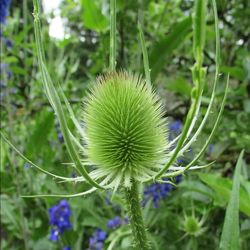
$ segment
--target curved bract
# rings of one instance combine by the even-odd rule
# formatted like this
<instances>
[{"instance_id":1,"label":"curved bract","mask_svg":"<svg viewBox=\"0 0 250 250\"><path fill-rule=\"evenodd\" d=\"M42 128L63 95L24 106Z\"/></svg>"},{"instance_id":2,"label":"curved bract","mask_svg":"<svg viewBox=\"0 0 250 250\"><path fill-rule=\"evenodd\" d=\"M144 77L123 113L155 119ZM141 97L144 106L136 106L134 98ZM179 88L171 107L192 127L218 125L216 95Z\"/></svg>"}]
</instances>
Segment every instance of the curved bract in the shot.
<instances>
[{"instance_id":1,"label":"curved bract","mask_svg":"<svg viewBox=\"0 0 250 250\"><path fill-rule=\"evenodd\" d=\"M154 172L156 173L162 166L168 146L167 139L167 131L166 120L163 116L163 109L158 97L139 75L134 75L124 72L112 73L98 78L85 103L83 119L85 127L86 138L82 138L86 141L86 156L90 162L100 170L103 176L108 176L117 173L121 181L125 186L129 186L131 178L142 181Z\"/></svg>"}]
</instances>

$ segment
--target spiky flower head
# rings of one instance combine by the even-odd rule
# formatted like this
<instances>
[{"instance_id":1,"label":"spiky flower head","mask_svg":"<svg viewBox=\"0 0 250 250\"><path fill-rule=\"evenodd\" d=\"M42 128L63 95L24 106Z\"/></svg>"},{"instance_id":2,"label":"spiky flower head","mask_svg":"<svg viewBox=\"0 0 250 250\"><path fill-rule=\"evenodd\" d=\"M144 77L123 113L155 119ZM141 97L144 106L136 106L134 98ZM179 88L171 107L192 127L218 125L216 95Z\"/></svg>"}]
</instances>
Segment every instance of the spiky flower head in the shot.
<instances>
[{"instance_id":1,"label":"spiky flower head","mask_svg":"<svg viewBox=\"0 0 250 250\"><path fill-rule=\"evenodd\" d=\"M129 186L132 178L139 181L142 181L156 173L161 167L164 160L168 144L167 139L166 121L163 117L163 113L162 106L157 96L139 75L133 75L129 73L121 72L117 73L112 73L98 78L85 103L83 118L85 129L86 139L86 155L90 163L96 166L97 178L108 178L113 187L119 185Z\"/></svg>"},{"instance_id":2,"label":"spiky flower head","mask_svg":"<svg viewBox=\"0 0 250 250\"><path fill-rule=\"evenodd\" d=\"M197 237L204 233L206 231L206 227L203 227L204 221L205 223L205 216L200 220L194 215L185 215L185 217L183 223L183 229L186 233L186 235L194 236Z\"/></svg>"}]
</instances>

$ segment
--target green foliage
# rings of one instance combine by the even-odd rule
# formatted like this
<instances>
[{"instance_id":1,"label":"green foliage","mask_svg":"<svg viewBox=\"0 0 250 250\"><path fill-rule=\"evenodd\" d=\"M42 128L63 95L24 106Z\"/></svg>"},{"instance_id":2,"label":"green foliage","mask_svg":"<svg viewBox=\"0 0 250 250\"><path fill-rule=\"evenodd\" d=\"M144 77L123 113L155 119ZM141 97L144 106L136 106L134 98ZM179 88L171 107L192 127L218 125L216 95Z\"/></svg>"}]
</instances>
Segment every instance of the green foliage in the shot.
<instances>
[{"instance_id":1,"label":"green foliage","mask_svg":"<svg viewBox=\"0 0 250 250\"><path fill-rule=\"evenodd\" d=\"M107 17L102 14L100 9L99 6L97 6L95 2L90 0L81 0L81 5L83 9L83 13L82 16L84 24L85 27L96 31L99 32L104 31L108 28L109 24Z\"/></svg>"},{"instance_id":2,"label":"green foliage","mask_svg":"<svg viewBox=\"0 0 250 250\"><path fill-rule=\"evenodd\" d=\"M161 71L163 66L166 59L171 60L170 58L174 51L176 49L182 44L185 39L190 33L192 22L192 18L188 17L176 24L174 26L170 34L165 38L163 38L155 43L149 56L150 66L151 64L152 75L152 79L155 80L157 76L157 74Z\"/></svg>"},{"instance_id":3,"label":"green foliage","mask_svg":"<svg viewBox=\"0 0 250 250\"><path fill-rule=\"evenodd\" d=\"M204 173L200 173L199 175L200 179L213 189L215 193L213 197L215 204L221 206L225 206L228 202L230 198L230 194L232 187L232 181L227 178L220 177L213 174ZM249 190L243 187L241 187L239 192L240 196L240 200L239 202L240 206L240 210L248 216L250 216L250 194ZM241 181L247 185L248 181Z\"/></svg>"},{"instance_id":4,"label":"green foliage","mask_svg":"<svg viewBox=\"0 0 250 250\"><path fill-rule=\"evenodd\" d=\"M240 249L240 244L239 237L240 233L239 226L239 199L240 181L241 171L243 163L242 164L244 151L242 151L237 162L233 181L233 185L231 193L229 202L227 207L224 225L223 224L223 229L219 248L223 250L235 250Z\"/></svg>"}]
</instances>

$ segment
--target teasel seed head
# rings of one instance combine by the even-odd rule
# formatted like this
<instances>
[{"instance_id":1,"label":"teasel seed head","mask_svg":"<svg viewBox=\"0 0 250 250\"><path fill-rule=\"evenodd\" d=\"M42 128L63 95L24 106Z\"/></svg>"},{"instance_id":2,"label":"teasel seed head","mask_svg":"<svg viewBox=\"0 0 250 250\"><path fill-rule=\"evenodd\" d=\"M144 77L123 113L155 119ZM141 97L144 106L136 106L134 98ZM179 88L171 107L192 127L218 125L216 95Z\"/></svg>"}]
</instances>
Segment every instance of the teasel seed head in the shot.
<instances>
[{"instance_id":1,"label":"teasel seed head","mask_svg":"<svg viewBox=\"0 0 250 250\"><path fill-rule=\"evenodd\" d=\"M84 104L83 122L86 136L85 140L87 160L97 168L92 174L98 179L103 178L109 179L112 187L122 186L129 187L131 183L131 178L141 182L157 173L166 159L166 153L168 149L167 132L166 120L163 116L163 109L158 97L139 75L124 72L110 73L104 76L98 78L92 89L88 95Z\"/></svg>"}]
</instances>

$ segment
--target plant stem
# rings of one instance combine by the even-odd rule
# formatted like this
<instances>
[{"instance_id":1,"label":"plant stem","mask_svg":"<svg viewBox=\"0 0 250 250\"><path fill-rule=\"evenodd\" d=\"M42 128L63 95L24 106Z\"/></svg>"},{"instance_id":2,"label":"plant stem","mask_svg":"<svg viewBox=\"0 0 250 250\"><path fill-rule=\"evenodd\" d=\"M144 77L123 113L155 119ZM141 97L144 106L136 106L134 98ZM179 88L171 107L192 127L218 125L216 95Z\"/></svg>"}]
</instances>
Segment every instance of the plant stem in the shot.
<instances>
[{"instance_id":1,"label":"plant stem","mask_svg":"<svg viewBox=\"0 0 250 250\"><path fill-rule=\"evenodd\" d=\"M134 240L134 248L140 250L148 250L150 249L149 242L147 239L145 226L143 221L141 208L138 190L138 185L136 181L132 179L132 185L130 188L126 188L125 190L125 194L128 212Z\"/></svg>"},{"instance_id":2,"label":"plant stem","mask_svg":"<svg viewBox=\"0 0 250 250\"><path fill-rule=\"evenodd\" d=\"M110 0L110 69L111 71L115 71L115 67L116 53L116 0Z\"/></svg>"}]
</instances>

